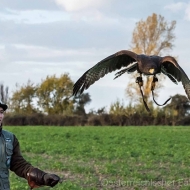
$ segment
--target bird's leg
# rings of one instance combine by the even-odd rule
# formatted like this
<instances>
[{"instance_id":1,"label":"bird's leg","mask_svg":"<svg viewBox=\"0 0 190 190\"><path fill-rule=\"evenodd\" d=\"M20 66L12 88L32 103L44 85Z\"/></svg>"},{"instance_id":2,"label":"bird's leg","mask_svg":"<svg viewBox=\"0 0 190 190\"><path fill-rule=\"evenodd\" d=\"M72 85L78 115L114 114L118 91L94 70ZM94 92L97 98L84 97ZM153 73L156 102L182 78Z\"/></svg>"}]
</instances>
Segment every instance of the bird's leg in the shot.
<instances>
[{"instance_id":1,"label":"bird's leg","mask_svg":"<svg viewBox=\"0 0 190 190\"><path fill-rule=\"evenodd\" d=\"M141 88L143 85L142 74L140 74L140 76L136 78L136 83L138 83Z\"/></svg>"},{"instance_id":2,"label":"bird's leg","mask_svg":"<svg viewBox=\"0 0 190 190\"><path fill-rule=\"evenodd\" d=\"M151 84L151 89L153 92L154 88L155 90L156 82L158 82L158 79L154 74L153 80Z\"/></svg>"}]
</instances>

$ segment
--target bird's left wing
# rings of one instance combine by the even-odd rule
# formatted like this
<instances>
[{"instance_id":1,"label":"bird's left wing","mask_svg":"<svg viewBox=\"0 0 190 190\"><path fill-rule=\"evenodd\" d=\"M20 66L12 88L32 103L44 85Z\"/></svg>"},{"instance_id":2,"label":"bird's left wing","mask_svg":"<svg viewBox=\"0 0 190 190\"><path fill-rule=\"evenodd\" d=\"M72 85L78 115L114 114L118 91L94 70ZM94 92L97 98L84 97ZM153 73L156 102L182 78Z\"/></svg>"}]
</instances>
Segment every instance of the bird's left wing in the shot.
<instances>
[{"instance_id":1,"label":"bird's left wing","mask_svg":"<svg viewBox=\"0 0 190 190\"><path fill-rule=\"evenodd\" d=\"M161 68L162 66L164 70L171 75L179 82L181 81L188 97L190 101L190 81L188 77L184 71L179 65L175 59L173 57L169 56L164 56L166 57L162 57L161 64Z\"/></svg>"},{"instance_id":2,"label":"bird's left wing","mask_svg":"<svg viewBox=\"0 0 190 190\"><path fill-rule=\"evenodd\" d=\"M94 66L85 72L78 80L74 85L73 90L73 95L77 95L78 91L81 94L84 90L89 88L89 86L93 84L93 83L101 78L105 75L114 71L123 68L121 67L126 67L130 64L137 61L137 54L136 54L133 52L127 50L123 50L111 55L99 62Z\"/></svg>"}]
</instances>

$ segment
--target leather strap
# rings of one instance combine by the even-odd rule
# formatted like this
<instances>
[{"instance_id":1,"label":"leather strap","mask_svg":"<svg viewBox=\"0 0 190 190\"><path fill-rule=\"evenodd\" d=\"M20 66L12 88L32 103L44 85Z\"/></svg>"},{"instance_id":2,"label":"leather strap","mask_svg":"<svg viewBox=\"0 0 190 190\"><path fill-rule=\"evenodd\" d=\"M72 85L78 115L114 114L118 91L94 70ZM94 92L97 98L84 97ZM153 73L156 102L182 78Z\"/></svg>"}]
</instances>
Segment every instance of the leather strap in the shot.
<instances>
[{"instance_id":1,"label":"leather strap","mask_svg":"<svg viewBox=\"0 0 190 190\"><path fill-rule=\"evenodd\" d=\"M144 101L144 97L143 92L141 88L143 85L143 81L141 76L139 77L137 77L136 82L137 83L138 83L142 97L144 105L147 111L150 112L150 110L145 100Z\"/></svg>"},{"instance_id":2,"label":"leather strap","mask_svg":"<svg viewBox=\"0 0 190 190\"><path fill-rule=\"evenodd\" d=\"M154 91L156 82L158 82L157 76L156 78L154 75L153 80L151 84L151 88L153 100L158 106L164 106L171 98L171 97L165 101L162 105L156 102L155 98L154 97Z\"/></svg>"},{"instance_id":3,"label":"leather strap","mask_svg":"<svg viewBox=\"0 0 190 190\"><path fill-rule=\"evenodd\" d=\"M162 106L166 105L169 100L171 100L171 97L166 100L162 105L157 103L154 97L154 93L152 89L152 96L154 101L158 106Z\"/></svg>"},{"instance_id":4,"label":"leather strap","mask_svg":"<svg viewBox=\"0 0 190 190\"><path fill-rule=\"evenodd\" d=\"M169 100L171 99L171 97L165 101L162 105L157 103L154 97L154 91L156 82L158 82L158 80L154 75L153 80L151 84L151 89L153 100L158 106L162 106L166 105ZM147 111L150 112L150 110L145 100L144 101L144 97L143 92L141 88L143 85L143 83L142 76L138 77L137 76L136 83L138 83L142 97L144 105Z\"/></svg>"}]
</instances>

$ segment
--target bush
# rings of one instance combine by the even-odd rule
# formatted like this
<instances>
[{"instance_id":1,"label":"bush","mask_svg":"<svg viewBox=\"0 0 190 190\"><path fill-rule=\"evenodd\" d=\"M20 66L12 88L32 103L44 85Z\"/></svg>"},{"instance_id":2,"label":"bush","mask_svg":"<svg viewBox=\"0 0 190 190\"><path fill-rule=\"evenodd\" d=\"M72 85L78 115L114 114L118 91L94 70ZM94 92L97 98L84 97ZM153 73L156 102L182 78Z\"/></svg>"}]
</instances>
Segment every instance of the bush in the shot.
<instances>
[{"instance_id":1,"label":"bush","mask_svg":"<svg viewBox=\"0 0 190 190\"><path fill-rule=\"evenodd\" d=\"M72 116L54 115L35 114L16 114L18 115L11 114L7 114L4 119L4 124L7 125L19 126L34 125L32 126L39 125L46 125L53 126L51 125L58 126L71 126L80 125L84 125L86 121L84 117L80 116Z\"/></svg>"},{"instance_id":2,"label":"bush","mask_svg":"<svg viewBox=\"0 0 190 190\"><path fill-rule=\"evenodd\" d=\"M187 116L179 119L179 118L171 116L167 116L163 114L159 114L155 116L146 114L135 113L127 116L125 115L106 114L104 113L99 115L97 114L91 114L82 116L76 115L69 116L65 115L46 115L38 113L39 114L35 113L36 114L7 114L4 119L4 124L6 125L19 126L33 125L64 126L86 126L84 125L93 126L129 126L134 125L134 126L157 125L190 125L190 116Z\"/></svg>"}]
</instances>

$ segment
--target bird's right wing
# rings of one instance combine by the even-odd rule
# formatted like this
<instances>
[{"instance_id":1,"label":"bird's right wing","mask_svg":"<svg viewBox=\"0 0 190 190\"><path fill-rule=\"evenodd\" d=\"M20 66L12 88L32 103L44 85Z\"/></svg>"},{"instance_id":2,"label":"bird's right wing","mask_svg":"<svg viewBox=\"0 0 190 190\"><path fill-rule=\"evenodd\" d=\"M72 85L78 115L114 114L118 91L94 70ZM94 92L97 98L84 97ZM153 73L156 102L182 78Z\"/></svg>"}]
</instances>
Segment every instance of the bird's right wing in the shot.
<instances>
[{"instance_id":1,"label":"bird's right wing","mask_svg":"<svg viewBox=\"0 0 190 190\"><path fill-rule=\"evenodd\" d=\"M162 58L162 63L161 63L163 68L167 73L171 75L179 82L181 81L185 90L186 93L190 101L190 81L184 70L182 69L174 58L170 56L166 56Z\"/></svg>"},{"instance_id":2,"label":"bird's right wing","mask_svg":"<svg viewBox=\"0 0 190 190\"><path fill-rule=\"evenodd\" d=\"M77 95L79 93L81 94L84 90L89 88L89 86L93 84L96 81L103 77L107 74L113 72L113 71L121 69L122 67L126 67L134 62L138 61L137 60L137 54L136 54L133 52L127 50L123 50L111 55L99 62L94 66L85 72L78 80L74 85L73 90L73 95Z\"/></svg>"}]
</instances>

